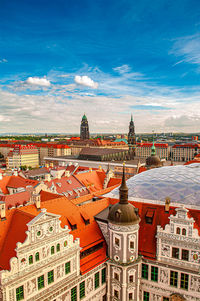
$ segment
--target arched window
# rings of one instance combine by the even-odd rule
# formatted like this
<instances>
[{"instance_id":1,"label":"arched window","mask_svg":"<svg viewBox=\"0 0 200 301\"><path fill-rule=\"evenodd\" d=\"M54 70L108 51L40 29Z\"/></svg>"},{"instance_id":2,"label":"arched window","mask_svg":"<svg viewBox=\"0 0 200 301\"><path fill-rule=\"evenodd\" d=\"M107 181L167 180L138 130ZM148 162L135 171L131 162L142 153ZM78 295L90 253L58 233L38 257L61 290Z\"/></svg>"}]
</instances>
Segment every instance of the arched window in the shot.
<instances>
[{"instance_id":1,"label":"arched window","mask_svg":"<svg viewBox=\"0 0 200 301\"><path fill-rule=\"evenodd\" d=\"M186 229L184 227L182 230L182 235L186 236Z\"/></svg>"},{"instance_id":2,"label":"arched window","mask_svg":"<svg viewBox=\"0 0 200 301\"><path fill-rule=\"evenodd\" d=\"M35 261L39 261L39 253L38 251L35 255Z\"/></svg>"},{"instance_id":3,"label":"arched window","mask_svg":"<svg viewBox=\"0 0 200 301\"><path fill-rule=\"evenodd\" d=\"M181 228L177 227L176 232L176 234L180 234L180 229Z\"/></svg>"},{"instance_id":4,"label":"arched window","mask_svg":"<svg viewBox=\"0 0 200 301\"><path fill-rule=\"evenodd\" d=\"M58 243L56 247L57 252L61 251L60 250L60 244Z\"/></svg>"},{"instance_id":5,"label":"arched window","mask_svg":"<svg viewBox=\"0 0 200 301\"><path fill-rule=\"evenodd\" d=\"M33 256L31 254L29 257L29 264L33 264Z\"/></svg>"},{"instance_id":6,"label":"arched window","mask_svg":"<svg viewBox=\"0 0 200 301\"><path fill-rule=\"evenodd\" d=\"M55 253L55 249L53 245L51 248L51 255Z\"/></svg>"}]
</instances>

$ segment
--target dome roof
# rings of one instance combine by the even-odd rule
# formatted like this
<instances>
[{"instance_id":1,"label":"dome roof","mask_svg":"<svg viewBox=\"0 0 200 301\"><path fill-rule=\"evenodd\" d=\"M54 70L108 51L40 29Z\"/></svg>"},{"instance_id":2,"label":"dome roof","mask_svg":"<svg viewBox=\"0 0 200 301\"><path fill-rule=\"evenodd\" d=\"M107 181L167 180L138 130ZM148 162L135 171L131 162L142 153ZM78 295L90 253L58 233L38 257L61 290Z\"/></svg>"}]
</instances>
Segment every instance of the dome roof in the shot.
<instances>
[{"instance_id":1,"label":"dome roof","mask_svg":"<svg viewBox=\"0 0 200 301\"><path fill-rule=\"evenodd\" d=\"M138 223L139 223L139 218L136 213L135 211L135 207L132 205L128 203L128 188L126 184L125 175L125 166L123 166L123 172L122 181L121 185L119 189L120 201L116 204L111 207L109 212L108 219L111 222L115 224L128 224L132 225Z\"/></svg>"},{"instance_id":2,"label":"dome roof","mask_svg":"<svg viewBox=\"0 0 200 301\"><path fill-rule=\"evenodd\" d=\"M127 184L129 191L129 197L135 198L134 197L153 200L158 200L165 201L165 197L170 197L172 202L196 205L200 205L200 163L192 163L194 164L187 165L167 166L148 170L137 175L127 180ZM112 191L114 195L118 195L118 188Z\"/></svg>"},{"instance_id":3,"label":"dome roof","mask_svg":"<svg viewBox=\"0 0 200 301\"><path fill-rule=\"evenodd\" d=\"M155 155L151 155L153 156L149 156L146 160L146 165L149 166L153 166L157 167L162 166L162 164L159 157Z\"/></svg>"},{"instance_id":4,"label":"dome roof","mask_svg":"<svg viewBox=\"0 0 200 301\"><path fill-rule=\"evenodd\" d=\"M114 223L115 224L125 224L130 225L137 224L139 221L139 217L136 215L135 208L134 206L128 203L129 204L123 204L117 203L111 207L110 212L109 210L108 220Z\"/></svg>"}]
</instances>

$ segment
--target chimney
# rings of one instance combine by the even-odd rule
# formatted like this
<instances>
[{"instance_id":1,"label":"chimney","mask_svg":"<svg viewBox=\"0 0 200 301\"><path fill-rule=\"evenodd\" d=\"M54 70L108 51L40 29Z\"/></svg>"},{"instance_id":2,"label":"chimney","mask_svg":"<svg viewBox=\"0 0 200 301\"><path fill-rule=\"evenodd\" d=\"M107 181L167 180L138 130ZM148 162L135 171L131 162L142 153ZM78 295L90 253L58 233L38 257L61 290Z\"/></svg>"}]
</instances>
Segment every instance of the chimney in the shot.
<instances>
[{"instance_id":1,"label":"chimney","mask_svg":"<svg viewBox=\"0 0 200 301\"><path fill-rule=\"evenodd\" d=\"M4 179L3 178L3 174L1 172L0 174L0 180Z\"/></svg>"},{"instance_id":2,"label":"chimney","mask_svg":"<svg viewBox=\"0 0 200 301\"><path fill-rule=\"evenodd\" d=\"M65 176L68 177L70 176L70 173L67 169L65 172Z\"/></svg>"},{"instance_id":3,"label":"chimney","mask_svg":"<svg viewBox=\"0 0 200 301\"><path fill-rule=\"evenodd\" d=\"M48 172L48 174L45 174L45 181L46 181L50 182L51 180L51 176Z\"/></svg>"},{"instance_id":4,"label":"chimney","mask_svg":"<svg viewBox=\"0 0 200 301\"><path fill-rule=\"evenodd\" d=\"M1 201L0 202L0 217L2 221L5 220L6 220L6 215L5 202Z\"/></svg>"},{"instance_id":5,"label":"chimney","mask_svg":"<svg viewBox=\"0 0 200 301\"><path fill-rule=\"evenodd\" d=\"M36 194L35 196L34 194L34 199L36 207L38 211L41 209L41 201L40 194Z\"/></svg>"},{"instance_id":6,"label":"chimney","mask_svg":"<svg viewBox=\"0 0 200 301\"><path fill-rule=\"evenodd\" d=\"M165 200L165 212L168 213L169 213L170 205L170 197L166 197Z\"/></svg>"}]
</instances>

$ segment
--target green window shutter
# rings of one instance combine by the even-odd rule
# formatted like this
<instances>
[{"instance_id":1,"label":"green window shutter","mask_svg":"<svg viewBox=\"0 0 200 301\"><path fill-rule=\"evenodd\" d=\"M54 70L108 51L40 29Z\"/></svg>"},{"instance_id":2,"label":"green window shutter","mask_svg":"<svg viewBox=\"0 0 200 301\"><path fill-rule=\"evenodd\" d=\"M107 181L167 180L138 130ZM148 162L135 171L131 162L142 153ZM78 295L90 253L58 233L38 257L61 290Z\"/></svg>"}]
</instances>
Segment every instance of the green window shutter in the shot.
<instances>
[{"instance_id":1,"label":"green window shutter","mask_svg":"<svg viewBox=\"0 0 200 301\"><path fill-rule=\"evenodd\" d=\"M99 273L98 271L95 275L95 289L99 287Z\"/></svg>"},{"instance_id":2,"label":"green window shutter","mask_svg":"<svg viewBox=\"0 0 200 301\"><path fill-rule=\"evenodd\" d=\"M149 301L149 292L144 291L143 296L143 301Z\"/></svg>"},{"instance_id":3,"label":"green window shutter","mask_svg":"<svg viewBox=\"0 0 200 301\"><path fill-rule=\"evenodd\" d=\"M178 272L174 271L170 271L170 285L176 287L177 287L178 279Z\"/></svg>"},{"instance_id":4,"label":"green window shutter","mask_svg":"<svg viewBox=\"0 0 200 301\"><path fill-rule=\"evenodd\" d=\"M67 274L71 272L71 269L70 262L66 262L68 263L65 263L65 274Z\"/></svg>"},{"instance_id":5,"label":"green window shutter","mask_svg":"<svg viewBox=\"0 0 200 301\"><path fill-rule=\"evenodd\" d=\"M180 287L184 289L188 290L189 275L184 273L181 273L181 282Z\"/></svg>"},{"instance_id":6,"label":"green window shutter","mask_svg":"<svg viewBox=\"0 0 200 301\"><path fill-rule=\"evenodd\" d=\"M85 281L84 281L80 283L80 298L81 300L84 296L85 298Z\"/></svg>"},{"instance_id":7,"label":"green window shutter","mask_svg":"<svg viewBox=\"0 0 200 301\"><path fill-rule=\"evenodd\" d=\"M71 301L77 301L77 287L75 287L71 289Z\"/></svg>"},{"instance_id":8,"label":"green window shutter","mask_svg":"<svg viewBox=\"0 0 200 301\"><path fill-rule=\"evenodd\" d=\"M102 284L106 282L106 268L102 269L102 275L101 273L102 279Z\"/></svg>"},{"instance_id":9,"label":"green window shutter","mask_svg":"<svg viewBox=\"0 0 200 301\"><path fill-rule=\"evenodd\" d=\"M42 289L43 287L44 289L44 275L40 276L38 278L38 290Z\"/></svg>"},{"instance_id":10,"label":"green window shutter","mask_svg":"<svg viewBox=\"0 0 200 301\"><path fill-rule=\"evenodd\" d=\"M151 267L151 280L157 282L158 280L158 267L152 266Z\"/></svg>"},{"instance_id":11,"label":"green window shutter","mask_svg":"<svg viewBox=\"0 0 200 301\"><path fill-rule=\"evenodd\" d=\"M24 298L24 291L23 286L21 286L17 288L16 291L16 299L17 301L25 299Z\"/></svg>"},{"instance_id":12,"label":"green window shutter","mask_svg":"<svg viewBox=\"0 0 200 301\"><path fill-rule=\"evenodd\" d=\"M52 270L48 272L48 284L52 284L50 283L54 282L54 271Z\"/></svg>"},{"instance_id":13,"label":"green window shutter","mask_svg":"<svg viewBox=\"0 0 200 301\"><path fill-rule=\"evenodd\" d=\"M33 264L33 255L30 255L29 258L29 264Z\"/></svg>"},{"instance_id":14,"label":"green window shutter","mask_svg":"<svg viewBox=\"0 0 200 301\"><path fill-rule=\"evenodd\" d=\"M39 261L39 253L38 251L35 255L35 260L36 262Z\"/></svg>"},{"instance_id":15,"label":"green window shutter","mask_svg":"<svg viewBox=\"0 0 200 301\"><path fill-rule=\"evenodd\" d=\"M142 278L147 279L148 279L148 265L146 264L142 264Z\"/></svg>"}]
</instances>

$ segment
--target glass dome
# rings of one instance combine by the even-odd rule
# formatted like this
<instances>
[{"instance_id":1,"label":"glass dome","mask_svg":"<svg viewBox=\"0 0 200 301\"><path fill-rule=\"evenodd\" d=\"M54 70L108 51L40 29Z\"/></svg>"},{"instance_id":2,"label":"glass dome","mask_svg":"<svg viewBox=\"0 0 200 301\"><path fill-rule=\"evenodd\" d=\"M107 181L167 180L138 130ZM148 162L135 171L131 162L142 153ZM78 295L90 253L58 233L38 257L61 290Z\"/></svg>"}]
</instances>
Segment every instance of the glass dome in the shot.
<instances>
[{"instance_id":1,"label":"glass dome","mask_svg":"<svg viewBox=\"0 0 200 301\"><path fill-rule=\"evenodd\" d=\"M169 166L152 169L141 173L127 180L127 184L129 191L129 197L145 198L143 199L158 200L165 201L166 196L171 198L171 202L198 205L200 205L200 163L192 163L194 164L187 165ZM115 195L118 195L118 189L116 189L111 192Z\"/></svg>"}]
</instances>

